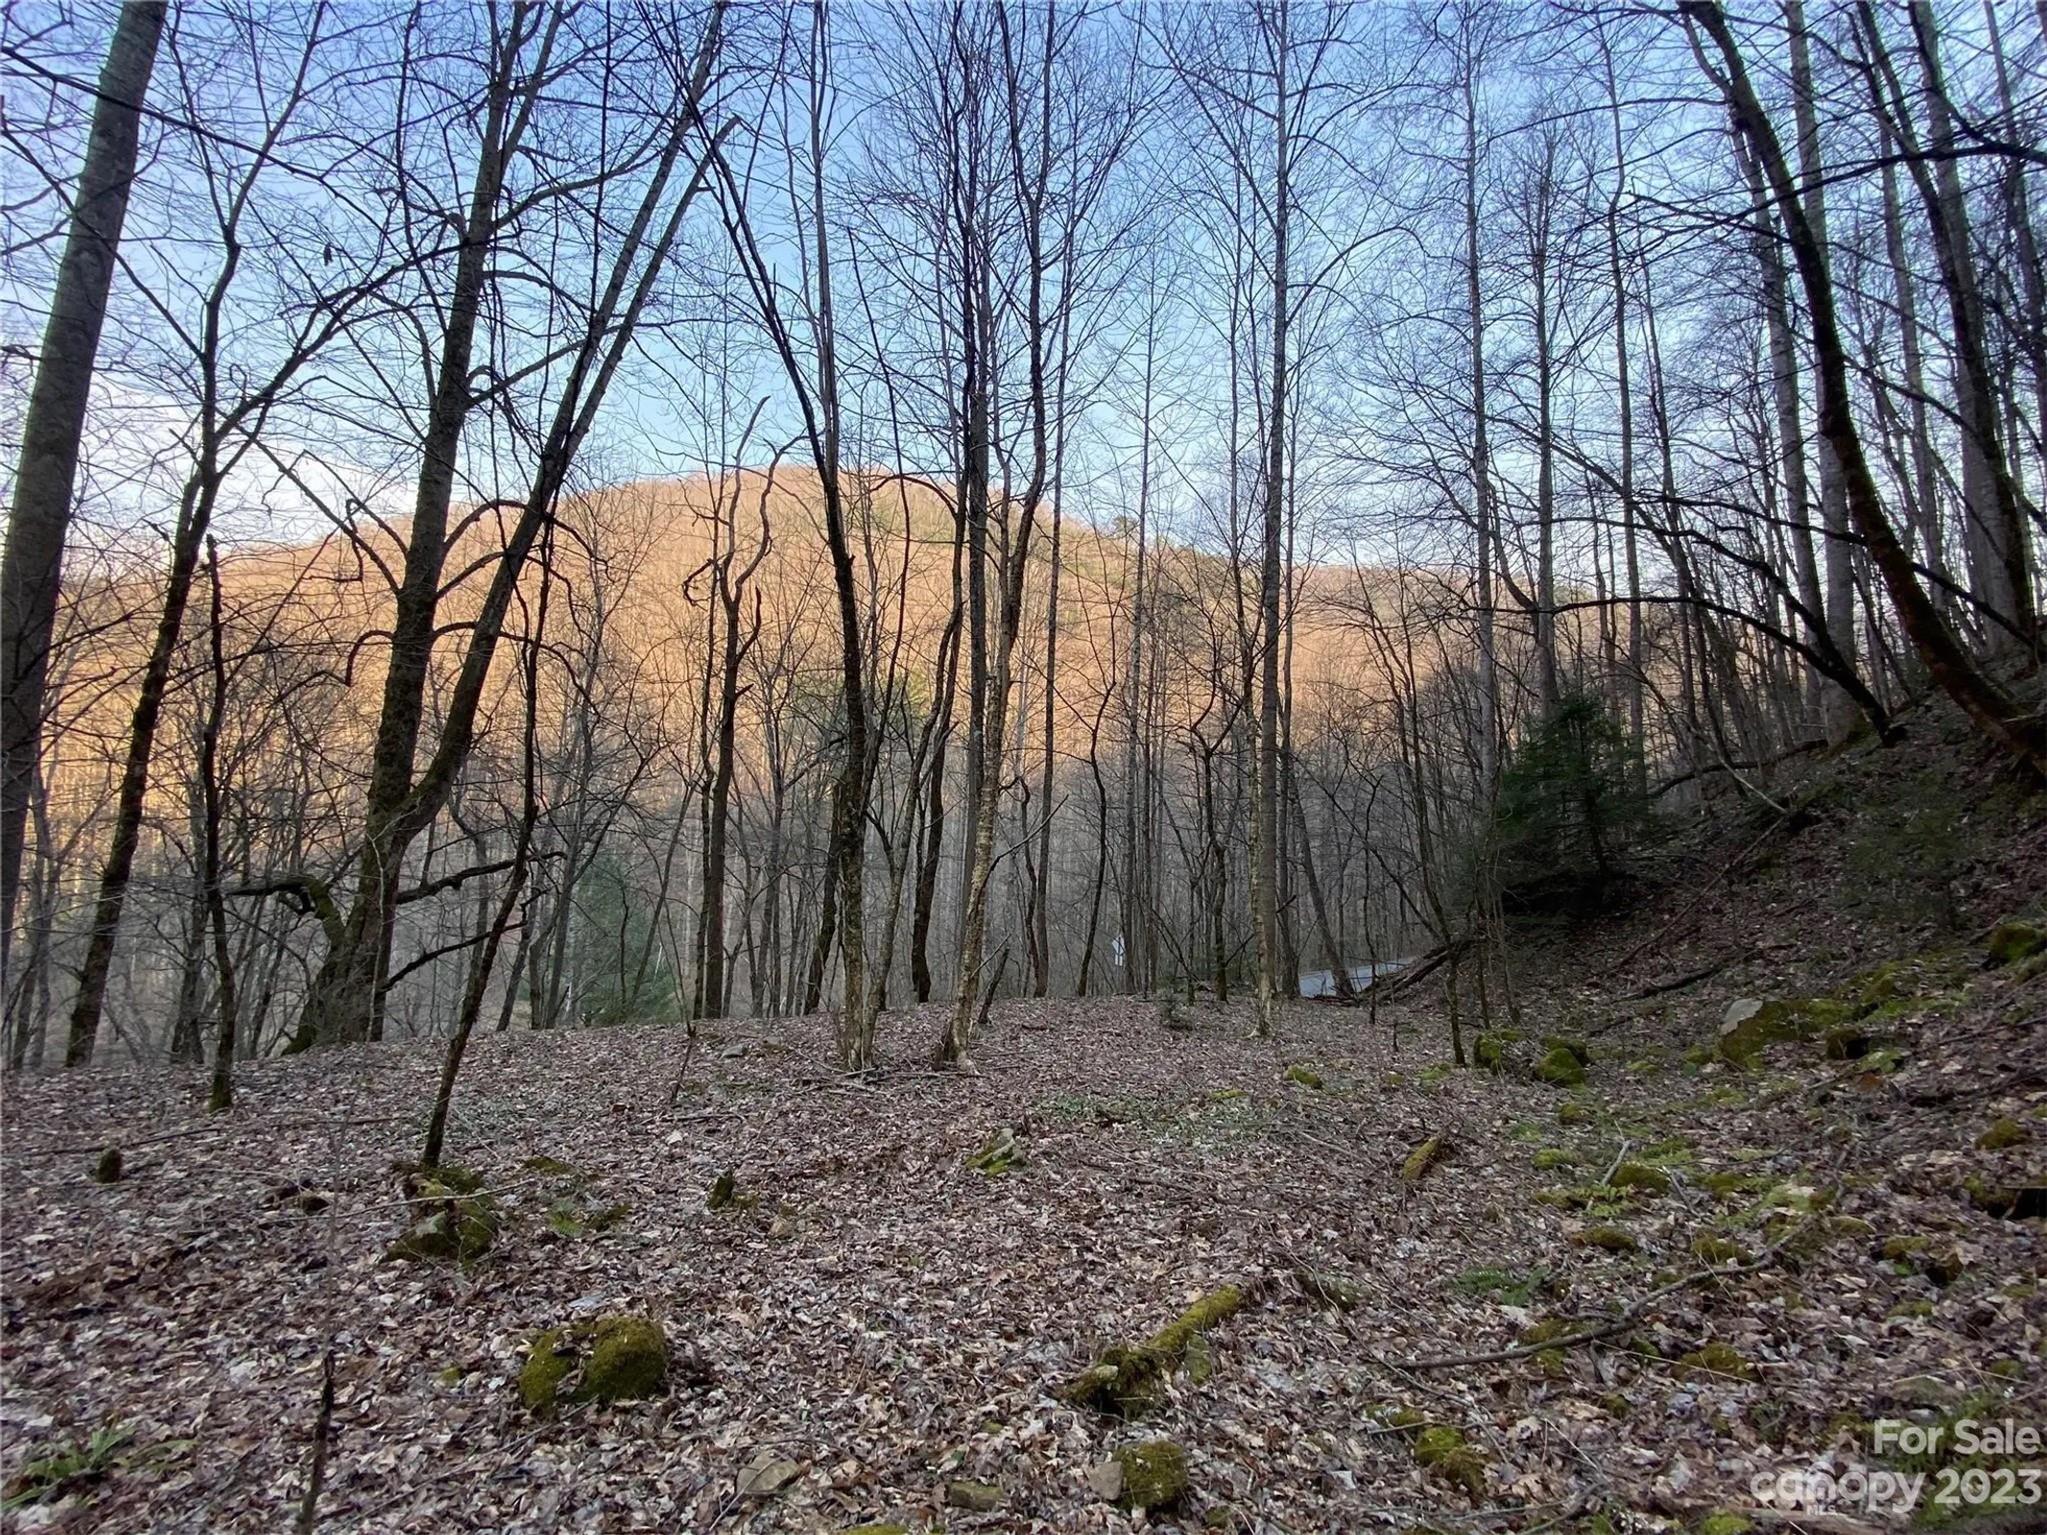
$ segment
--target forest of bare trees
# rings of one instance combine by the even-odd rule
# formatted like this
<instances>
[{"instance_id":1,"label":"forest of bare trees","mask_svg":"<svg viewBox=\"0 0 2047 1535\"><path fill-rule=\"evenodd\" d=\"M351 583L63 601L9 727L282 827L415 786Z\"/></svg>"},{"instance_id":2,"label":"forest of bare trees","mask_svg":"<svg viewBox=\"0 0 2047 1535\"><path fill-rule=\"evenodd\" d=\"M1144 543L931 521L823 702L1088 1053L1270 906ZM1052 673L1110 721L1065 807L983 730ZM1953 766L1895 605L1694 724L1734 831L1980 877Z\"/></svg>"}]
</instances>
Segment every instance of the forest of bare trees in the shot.
<instances>
[{"instance_id":1,"label":"forest of bare trees","mask_svg":"<svg viewBox=\"0 0 2047 1535\"><path fill-rule=\"evenodd\" d=\"M2038 208L2047 153L2047 8L1993 0L1752 4L931 3L355 7L143 0L4 13L8 535L1 606L6 1063L208 1061L215 1106L232 1101L235 1059L379 1039L448 1040L448 1084L473 1033L834 1012L839 1065L866 1068L891 1030L944 1064L969 1059L990 997L1165 993L1255 997L1261 1030L1308 974L1348 999L1357 966L1429 956L1475 1013L1514 1007L1513 921L1605 900L1670 824L1772 799L1791 760L1893 732L1914 701L1941 694L2015 776L2047 777L2047 724L2025 699L2039 653L2047 318Z\"/></svg>"}]
</instances>

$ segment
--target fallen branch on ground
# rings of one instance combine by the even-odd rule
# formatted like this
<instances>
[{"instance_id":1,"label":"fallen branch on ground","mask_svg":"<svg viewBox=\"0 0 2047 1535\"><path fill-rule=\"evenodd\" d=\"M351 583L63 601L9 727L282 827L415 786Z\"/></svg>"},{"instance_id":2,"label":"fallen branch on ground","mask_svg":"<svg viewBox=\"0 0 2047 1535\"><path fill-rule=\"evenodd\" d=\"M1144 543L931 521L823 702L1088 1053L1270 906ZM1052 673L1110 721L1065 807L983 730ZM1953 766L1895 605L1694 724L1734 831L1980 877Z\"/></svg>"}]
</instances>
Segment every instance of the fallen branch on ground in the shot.
<instances>
[{"instance_id":1,"label":"fallen branch on ground","mask_svg":"<svg viewBox=\"0 0 2047 1535\"><path fill-rule=\"evenodd\" d=\"M1548 1349L1563 1350L1599 1341L1635 1325L1654 1305L1673 1294L1713 1280L1741 1276L1763 1270L1811 1224L1809 1220L1791 1229L1757 1256L1745 1262L1708 1267L1686 1275L1637 1299L1605 1320L1574 1334L1477 1354L1434 1356L1409 1361L1376 1357L1374 1362L1400 1370L1417 1371L1506 1362L1532 1357Z\"/></svg>"}]
</instances>

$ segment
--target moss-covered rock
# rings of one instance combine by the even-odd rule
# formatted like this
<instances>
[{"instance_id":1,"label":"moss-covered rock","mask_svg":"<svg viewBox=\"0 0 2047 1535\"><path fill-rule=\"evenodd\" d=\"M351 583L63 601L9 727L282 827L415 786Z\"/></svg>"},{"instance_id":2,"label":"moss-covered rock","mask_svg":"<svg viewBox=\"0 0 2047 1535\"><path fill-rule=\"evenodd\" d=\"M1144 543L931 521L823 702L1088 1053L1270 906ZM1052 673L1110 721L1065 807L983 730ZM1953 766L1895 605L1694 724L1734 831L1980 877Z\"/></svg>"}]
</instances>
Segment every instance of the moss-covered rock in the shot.
<instances>
[{"instance_id":1,"label":"moss-covered rock","mask_svg":"<svg viewBox=\"0 0 2047 1535\"><path fill-rule=\"evenodd\" d=\"M996 1129L968 1163L972 1168L991 1178L1004 1176L1024 1165L1026 1158L1023 1147L1014 1130L1005 1126Z\"/></svg>"},{"instance_id":2,"label":"moss-covered rock","mask_svg":"<svg viewBox=\"0 0 2047 1535\"><path fill-rule=\"evenodd\" d=\"M1573 1234L1569 1239L1573 1245L1619 1254L1637 1252L1640 1248L1639 1240L1625 1228L1608 1224L1599 1224L1586 1227Z\"/></svg>"},{"instance_id":3,"label":"moss-covered rock","mask_svg":"<svg viewBox=\"0 0 2047 1535\"><path fill-rule=\"evenodd\" d=\"M1580 1100L1574 1098L1566 1100L1559 1104L1556 1117L1559 1124L1566 1126L1578 1126L1589 1122L1592 1117L1591 1109Z\"/></svg>"},{"instance_id":4,"label":"moss-covered rock","mask_svg":"<svg viewBox=\"0 0 2047 1535\"><path fill-rule=\"evenodd\" d=\"M521 1400L528 1410L543 1416L551 1414L556 1408L561 1388L577 1367L578 1351L568 1343L564 1329L548 1329L536 1335L529 1346L528 1357L519 1375L517 1384Z\"/></svg>"},{"instance_id":5,"label":"moss-covered rock","mask_svg":"<svg viewBox=\"0 0 2047 1535\"><path fill-rule=\"evenodd\" d=\"M1314 1091L1321 1091L1325 1085L1323 1077L1311 1067L1303 1063L1295 1063L1288 1066L1284 1073L1284 1080Z\"/></svg>"},{"instance_id":6,"label":"moss-covered rock","mask_svg":"<svg viewBox=\"0 0 2047 1535\"><path fill-rule=\"evenodd\" d=\"M1574 1087L1582 1085L1586 1079L1586 1068L1584 1062L1562 1042L1551 1045L1529 1074L1536 1080L1553 1086Z\"/></svg>"},{"instance_id":7,"label":"moss-covered rock","mask_svg":"<svg viewBox=\"0 0 2047 1535\"><path fill-rule=\"evenodd\" d=\"M1582 1161L1575 1152L1562 1148L1541 1148L1532 1156L1531 1165L1535 1171L1550 1171L1575 1167Z\"/></svg>"},{"instance_id":8,"label":"moss-covered rock","mask_svg":"<svg viewBox=\"0 0 2047 1535\"><path fill-rule=\"evenodd\" d=\"M538 1416L550 1416L565 1399L573 1402L638 1400L659 1396L666 1391L670 1357L665 1330L653 1318L633 1313L615 1313L592 1321L544 1330L533 1337L517 1384L522 1403Z\"/></svg>"},{"instance_id":9,"label":"moss-covered rock","mask_svg":"<svg viewBox=\"0 0 2047 1535\"><path fill-rule=\"evenodd\" d=\"M2047 1217L2047 1184L2036 1179L2023 1182L2008 1182L1969 1173L1964 1180L1964 1191L1975 1206L1986 1213L2002 1219L2036 1219Z\"/></svg>"},{"instance_id":10,"label":"moss-covered rock","mask_svg":"<svg viewBox=\"0 0 2047 1535\"><path fill-rule=\"evenodd\" d=\"M1190 1487L1187 1457L1183 1448L1173 1440L1159 1439L1119 1448L1112 1455L1120 1473L1120 1490L1115 1500L1123 1509L1149 1511L1171 1508L1185 1499Z\"/></svg>"},{"instance_id":11,"label":"moss-covered rock","mask_svg":"<svg viewBox=\"0 0 2047 1535\"><path fill-rule=\"evenodd\" d=\"M1672 1186L1670 1175L1662 1169L1642 1162L1629 1160L1618 1164L1607 1179L1608 1186L1615 1189L1634 1190L1653 1195L1667 1194Z\"/></svg>"},{"instance_id":12,"label":"moss-covered rock","mask_svg":"<svg viewBox=\"0 0 2047 1535\"><path fill-rule=\"evenodd\" d=\"M1438 1425L1422 1430L1413 1443L1413 1458L1428 1476L1445 1484L1459 1488L1475 1501L1483 1498L1486 1488L1485 1462L1483 1457L1469 1445L1460 1431L1447 1425Z\"/></svg>"},{"instance_id":13,"label":"moss-covered rock","mask_svg":"<svg viewBox=\"0 0 2047 1535\"><path fill-rule=\"evenodd\" d=\"M1996 1119L1976 1138L1975 1145L1977 1149L1991 1151L2004 1150L2023 1143L2029 1138L2025 1127L2015 1119L2007 1116Z\"/></svg>"},{"instance_id":14,"label":"moss-covered rock","mask_svg":"<svg viewBox=\"0 0 2047 1535\"><path fill-rule=\"evenodd\" d=\"M1476 1066L1487 1071L1502 1072L1509 1070L1513 1063L1515 1045L1526 1038L1521 1031L1510 1029L1482 1031L1474 1040L1472 1058Z\"/></svg>"},{"instance_id":15,"label":"moss-covered rock","mask_svg":"<svg viewBox=\"0 0 2047 1535\"><path fill-rule=\"evenodd\" d=\"M584 1397L610 1401L642 1399L660 1395L665 1390L669 1356L665 1332L659 1323L643 1315L621 1314L598 1321L581 1388Z\"/></svg>"},{"instance_id":16,"label":"moss-covered rock","mask_svg":"<svg viewBox=\"0 0 2047 1535\"><path fill-rule=\"evenodd\" d=\"M1592 1059L1592 1052L1584 1041L1574 1036L1560 1035L1548 1035L1543 1038L1542 1043L1546 1050L1553 1051L1561 1050L1570 1055L1582 1066L1590 1066Z\"/></svg>"},{"instance_id":17,"label":"moss-covered rock","mask_svg":"<svg viewBox=\"0 0 2047 1535\"><path fill-rule=\"evenodd\" d=\"M1993 930L1986 946L1986 963L1994 968L1999 968L2017 963L2047 951L2047 929L2038 924L2014 919L1999 923Z\"/></svg>"},{"instance_id":18,"label":"moss-covered rock","mask_svg":"<svg viewBox=\"0 0 2047 1535\"><path fill-rule=\"evenodd\" d=\"M387 1252L390 1257L401 1260L431 1262L473 1262L486 1254L496 1241L502 1223L496 1200L480 1191L480 1181L468 1185L468 1192L442 1178L443 1168L431 1175L421 1174L408 1181L410 1222Z\"/></svg>"},{"instance_id":19,"label":"moss-covered rock","mask_svg":"<svg viewBox=\"0 0 2047 1535\"><path fill-rule=\"evenodd\" d=\"M1165 1382L1186 1356L1191 1342L1241 1309L1247 1296L1239 1286L1227 1285L1203 1295L1170 1324L1141 1344L1111 1346L1092 1364L1057 1388L1055 1394L1063 1401L1115 1416L1136 1417L1156 1406L1162 1398Z\"/></svg>"},{"instance_id":20,"label":"moss-covered rock","mask_svg":"<svg viewBox=\"0 0 2047 1535\"><path fill-rule=\"evenodd\" d=\"M1727 1008L1713 1054L1727 1065L1749 1067L1767 1046L1792 1040L1808 1039L1829 1029L1856 1020L1855 1005L1825 996L1800 999L1776 1000L1738 999Z\"/></svg>"},{"instance_id":21,"label":"moss-covered rock","mask_svg":"<svg viewBox=\"0 0 2047 1535\"><path fill-rule=\"evenodd\" d=\"M124 1175L124 1155L119 1145L110 1144L103 1149L95 1162L91 1176L93 1181L102 1184L112 1184L120 1181Z\"/></svg>"},{"instance_id":22,"label":"moss-covered rock","mask_svg":"<svg viewBox=\"0 0 2047 1535\"><path fill-rule=\"evenodd\" d=\"M412 1170L416 1178L437 1184L444 1189L465 1195L477 1195L485 1190L485 1180L479 1173L456 1164L441 1163L432 1165L422 1165Z\"/></svg>"}]
</instances>

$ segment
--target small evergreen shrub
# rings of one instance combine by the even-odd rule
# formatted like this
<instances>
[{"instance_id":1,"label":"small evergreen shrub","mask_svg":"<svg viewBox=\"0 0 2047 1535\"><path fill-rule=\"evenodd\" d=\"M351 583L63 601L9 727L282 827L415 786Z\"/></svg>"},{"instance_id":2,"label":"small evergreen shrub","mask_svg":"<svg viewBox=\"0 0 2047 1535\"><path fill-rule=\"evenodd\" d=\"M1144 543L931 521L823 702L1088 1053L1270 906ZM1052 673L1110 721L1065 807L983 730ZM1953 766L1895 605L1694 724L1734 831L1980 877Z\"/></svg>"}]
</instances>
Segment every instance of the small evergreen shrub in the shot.
<instances>
[{"instance_id":1,"label":"small evergreen shrub","mask_svg":"<svg viewBox=\"0 0 2047 1535\"><path fill-rule=\"evenodd\" d=\"M1648 830L1649 814L1640 749L1596 694L1574 690L1538 719L1515 749L1502 774L1494 834L1495 863L1502 899L1510 909L1529 914L1579 914L1608 908L1627 882L1629 856Z\"/></svg>"}]
</instances>

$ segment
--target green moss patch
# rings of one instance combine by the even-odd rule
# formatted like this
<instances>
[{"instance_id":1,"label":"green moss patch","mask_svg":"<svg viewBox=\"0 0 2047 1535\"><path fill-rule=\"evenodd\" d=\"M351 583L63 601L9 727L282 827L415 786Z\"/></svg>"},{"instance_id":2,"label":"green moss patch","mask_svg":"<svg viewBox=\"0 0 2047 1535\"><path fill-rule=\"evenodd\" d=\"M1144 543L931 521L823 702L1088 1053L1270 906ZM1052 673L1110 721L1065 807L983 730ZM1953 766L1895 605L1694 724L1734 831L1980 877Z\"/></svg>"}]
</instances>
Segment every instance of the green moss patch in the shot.
<instances>
[{"instance_id":1,"label":"green moss patch","mask_svg":"<svg viewBox=\"0 0 2047 1535\"><path fill-rule=\"evenodd\" d=\"M947 1506L974 1512L992 1512L1000 1509L1004 1501L1003 1489L997 1484L966 1479L955 1479L945 1484L944 1501Z\"/></svg>"},{"instance_id":2,"label":"green moss patch","mask_svg":"<svg viewBox=\"0 0 2047 1535\"><path fill-rule=\"evenodd\" d=\"M1454 1427L1439 1425L1423 1429L1416 1437L1413 1446L1413 1460L1433 1479L1461 1490L1474 1501L1482 1499L1486 1490L1485 1462L1483 1457L1469 1445L1462 1433Z\"/></svg>"},{"instance_id":3,"label":"green moss patch","mask_svg":"<svg viewBox=\"0 0 2047 1535\"><path fill-rule=\"evenodd\" d=\"M1531 1071L1531 1076L1536 1080L1552 1086L1573 1087L1582 1085L1586 1079L1586 1066L1576 1053L1562 1041L1550 1046L1547 1052Z\"/></svg>"},{"instance_id":4,"label":"green moss patch","mask_svg":"<svg viewBox=\"0 0 2047 1535\"><path fill-rule=\"evenodd\" d=\"M1739 1242L1721 1235L1706 1233L1694 1237L1690 1245L1691 1254L1701 1262L1715 1266L1746 1262L1749 1255Z\"/></svg>"},{"instance_id":5,"label":"green moss patch","mask_svg":"<svg viewBox=\"0 0 2047 1535\"><path fill-rule=\"evenodd\" d=\"M1474 1040L1472 1058L1475 1065L1482 1069L1494 1072L1506 1072L1514 1064L1514 1047L1526 1037L1520 1030L1503 1029L1482 1032Z\"/></svg>"},{"instance_id":6,"label":"green moss patch","mask_svg":"<svg viewBox=\"0 0 2047 1535\"><path fill-rule=\"evenodd\" d=\"M1615 1189L1633 1190L1652 1195L1668 1194L1672 1186L1671 1176L1662 1169L1643 1162L1630 1160L1619 1163L1607 1179L1607 1185Z\"/></svg>"},{"instance_id":7,"label":"green moss patch","mask_svg":"<svg viewBox=\"0 0 2047 1535\"><path fill-rule=\"evenodd\" d=\"M532 1412L545 1416L555 1409L560 1388L576 1370L578 1355L562 1329L547 1329L536 1335L530 1342L527 1360L519 1375L517 1385L522 1402Z\"/></svg>"},{"instance_id":8,"label":"green moss patch","mask_svg":"<svg viewBox=\"0 0 2047 1535\"><path fill-rule=\"evenodd\" d=\"M1985 953L1987 964L1994 968L2012 965L2047 951L2047 929L2038 924L2014 919L1999 923L1993 930L1987 943Z\"/></svg>"},{"instance_id":9,"label":"green moss patch","mask_svg":"<svg viewBox=\"0 0 2047 1535\"><path fill-rule=\"evenodd\" d=\"M1729 1170L1705 1174L1700 1180L1701 1185L1722 1202L1733 1202L1753 1197L1769 1186L1768 1176Z\"/></svg>"},{"instance_id":10,"label":"green moss patch","mask_svg":"<svg viewBox=\"0 0 2047 1535\"><path fill-rule=\"evenodd\" d=\"M1976 1149L1991 1151L2003 1150L2022 1144L2029 1138L2027 1128L2015 1119L2007 1116L1994 1120L1975 1140Z\"/></svg>"},{"instance_id":11,"label":"green moss patch","mask_svg":"<svg viewBox=\"0 0 2047 1535\"><path fill-rule=\"evenodd\" d=\"M1745 1357L1729 1345L1717 1341L1707 1343L1699 1349L1682 1355L1679 1361L1683 1373L1703 1376L1731 1378L1747 1381L1755 1380L1754 1370Z\"/></svg>"},{"instance_id":12,"label":"green moss patch","mask_svg":"<svg viewBox=\"0 0 2047 1535\"><path fill-rule=\"evenodd\" d=\"M2032 1219L2047 1218L2047 1183L2035 1178L2020 1182L2008 1182L1971 1173L1964 1178L1963 1189L1971 1203L1986 1213L2001 1219Z\"/></svg>"},{"instance_id":13,"label":"green moss patch","mask_svg":"<svg viewBox=\"0 0 2047 1535\"><path fill-rule=\"evenodd\" d=\"M1712 1054L1728 1065L1745 1068L1753 1065L1762 1051L1774 1044L1811 1038L1837 1026L1855 1021L1856 1009L1852 1004L1828 997L1762 1001L1741 998L1729 1006Z\"/></svg>"},{"instance_id":14,"label":"green moss patch","mask_svg":"<svg viewBox=\"0 0 2047 1535\"><path fill-rule=\"evenodd\" d=\"M1599 1224L1586 1227L1575 1233L1569 1239L1572 1245L1618 1254L1638 1252L1640 1248L1639 1240L1623 1227L1606 1224Z\"/></svg>"},{"instance_id":15,"label":"green moss patch","mask_svg":"<svg viewBox=\"0 0 2047 1535\"><path fill-rule=\"evenodd\" d=\"M1494 1267L1476 1267L1465 1270L1452 1281L1452 1288L1465 1295L1483 1299L1496 1299L1504 1305L1526 1306L1537 1292L1546 1284L1550 1276L1545 1270L1525 1271Z\"/></svg>"},{"instance_id":16,"label":"green moss patch","mask_svg":"<svg viewBox=\"0 0 2047 1535\"><path fill-rule=\"evenodd\" d=\"M1119 1471L1120 1489L1115 1500L1125 1510L1165 1510L1181 1503L1191 1488L1186 1451L1173 1440L1159 1439L1119 1448L1112 1457Z\"/></svg>"}]
</instances>

